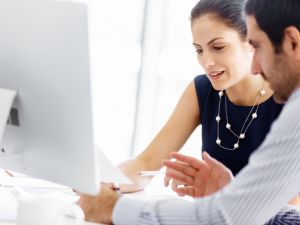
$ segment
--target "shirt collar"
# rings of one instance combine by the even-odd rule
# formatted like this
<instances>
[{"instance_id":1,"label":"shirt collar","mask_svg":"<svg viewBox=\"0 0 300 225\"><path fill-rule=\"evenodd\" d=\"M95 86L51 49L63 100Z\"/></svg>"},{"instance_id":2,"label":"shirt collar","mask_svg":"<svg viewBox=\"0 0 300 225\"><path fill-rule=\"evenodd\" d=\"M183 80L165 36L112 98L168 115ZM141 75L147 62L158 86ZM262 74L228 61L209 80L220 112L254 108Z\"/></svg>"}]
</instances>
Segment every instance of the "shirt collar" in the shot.
<instances>
[{"instance_id":1,"label":"shirt collar","mask_svg":"<svg viewBox=\"0 0 300 225\"><path fill-rule=\"evenodd\" d=\"M297 99L300 98L300 87L298 87L290 96L288 100L288 103Z\"/></svg>"}]
</instances>

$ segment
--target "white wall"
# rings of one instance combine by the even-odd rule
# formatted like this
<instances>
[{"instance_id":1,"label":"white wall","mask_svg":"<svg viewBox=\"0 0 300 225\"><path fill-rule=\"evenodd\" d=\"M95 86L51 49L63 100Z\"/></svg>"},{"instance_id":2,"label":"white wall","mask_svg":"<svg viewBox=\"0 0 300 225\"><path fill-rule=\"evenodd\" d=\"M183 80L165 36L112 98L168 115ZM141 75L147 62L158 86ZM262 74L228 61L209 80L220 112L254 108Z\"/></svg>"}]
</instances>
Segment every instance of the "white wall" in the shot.
<instances>
[{"instance_id":1,"label":"white wall","mask_svg":"<svg viewBox=\"0 0 300 225\"><path fill-rule=\"evenodd\" d=\"M100 148L114 163L118 163L142 151L167 120L183 90L195 75L202 73L202 69L198 65L192 44L189 16L190 10L198 0L130 0L126 1L118 0L75 0L79 2L85 2L89 4L90 26L91 64L93 79L93 89L95 120L95 131L97 144ZM201 139L200 133L198 130L193 136L184 149L194 155L200 155Z\"/></svg>"},{"instance_id":2,"label":"white wall","mask_svg":"<svg viewBox=\"0 0 300 225\"><path fill-rule=\"evenodd\" d=\"M163 0L151 0L149 3L149 24L147 24L146 35L150 36L148 45L150 45L150 51L156 50L155 54L147 58L151 63L150 69L146 68L143 74L143 81L141 84L141 100L139 104L138 125L134 148L134 153L136 154L144 149L167 120L174 108L180 96L185 88L195 75L203 73L196 59L196 55L192 45L192 40L189 17L191 9L198 0ZM183 149L186 153L200 156L201 138L201 134L198 128ZM152 37L159 36L160 38L153 45Z\"/></svg>"}]
</instances>

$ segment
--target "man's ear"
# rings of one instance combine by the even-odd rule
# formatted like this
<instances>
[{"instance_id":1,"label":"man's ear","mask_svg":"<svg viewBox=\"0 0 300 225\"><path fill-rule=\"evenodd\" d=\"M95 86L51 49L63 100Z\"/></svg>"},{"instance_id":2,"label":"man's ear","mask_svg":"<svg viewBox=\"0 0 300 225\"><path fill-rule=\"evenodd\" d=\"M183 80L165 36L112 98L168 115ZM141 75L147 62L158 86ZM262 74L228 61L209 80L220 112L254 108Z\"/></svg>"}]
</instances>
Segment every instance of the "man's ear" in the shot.
<instances>
[{"instance_id":1,"label":"man's ear","mask_svg":"<svg viewBox=\"0 0 300 225\"><path fill-rule=\"evenodd\" d=\"M286 28L284 32L284 36L282 45L283 49L286 53L287 54L292 56L290 57L292 57L297 60L300 60L300 31L294 26L290 26Z\"/></svg>"}]
</instances>

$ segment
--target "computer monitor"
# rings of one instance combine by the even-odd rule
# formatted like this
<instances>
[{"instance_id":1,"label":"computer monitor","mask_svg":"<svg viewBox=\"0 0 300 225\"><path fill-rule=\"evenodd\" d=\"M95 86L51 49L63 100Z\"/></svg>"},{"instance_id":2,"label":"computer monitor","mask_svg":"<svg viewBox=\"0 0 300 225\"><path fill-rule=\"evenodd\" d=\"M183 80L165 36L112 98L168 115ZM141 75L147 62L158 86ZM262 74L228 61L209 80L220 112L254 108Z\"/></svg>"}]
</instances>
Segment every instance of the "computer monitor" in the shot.
<instances>
[{"instance_id":1,"label":"computer monitor","mask_svg":"<svg viewBox=\"0 0 300 225\"><path fill-rule=\"evenodd\" d=\"M0 0L0 87L3 92L7 89L16 90L16 96L13 101L8 121L4 129L1 145L0 160L0 168L8 169L69 186L83 192L94 194L98 192L100 183L98 158L94 143L89 59L87 8L85 4L47 0Z\"/></svg>"}]
</instances>

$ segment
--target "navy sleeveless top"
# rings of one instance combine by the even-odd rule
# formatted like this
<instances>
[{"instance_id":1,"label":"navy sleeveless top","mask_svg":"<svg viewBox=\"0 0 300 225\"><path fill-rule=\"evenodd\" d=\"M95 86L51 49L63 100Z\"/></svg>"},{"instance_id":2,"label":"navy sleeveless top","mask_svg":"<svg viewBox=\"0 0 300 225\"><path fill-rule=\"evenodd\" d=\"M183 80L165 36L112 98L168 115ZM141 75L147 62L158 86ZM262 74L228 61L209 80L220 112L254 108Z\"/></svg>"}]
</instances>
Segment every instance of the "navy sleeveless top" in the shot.
<instances>
[{"instance_id":1,"label":"navy sleeveless top","mask_svg":"<svg viewBox=\"0 0 300 225\"><path fill-rule=\"evenodd\" d=\"M272 122L277 118L281 111L283 106L282 104L277 104L272 97L260 104L257 113L257 118L253 120L247 131L244 139L240 139L239 148L234 150L225 150L216 144L217 134L217 123L216 118L218 114L219 92L214 89L208 79L205 75L200 75L194 78L200 111L200 116L202 127L202 151L207 151L212 156L229 168L235 176L247 163L251 153L255 151L263 141L270 129ZM239 134L240 131L252 107L253 106L240 106L233 104L227 97L227 105L228 119L231 125L232 130ZM226 127L225 104L224 95L221 102L220 113L221 118L219 132L222 146L232 148L237 141L237 139Z\"/></svg>"}]
</instances>

